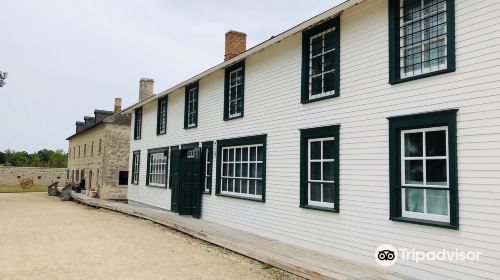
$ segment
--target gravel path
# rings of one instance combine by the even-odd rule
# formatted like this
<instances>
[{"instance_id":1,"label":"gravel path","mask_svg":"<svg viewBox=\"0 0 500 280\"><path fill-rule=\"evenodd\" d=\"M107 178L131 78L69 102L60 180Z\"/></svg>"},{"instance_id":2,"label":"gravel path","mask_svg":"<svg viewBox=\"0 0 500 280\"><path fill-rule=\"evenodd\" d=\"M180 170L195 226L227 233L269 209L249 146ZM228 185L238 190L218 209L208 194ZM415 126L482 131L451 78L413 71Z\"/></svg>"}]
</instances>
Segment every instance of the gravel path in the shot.
<instances>
[{"instance_id":1,"label":"gravel path","mask_svg":"<svg viewBox=\"0 0 500 280\"><path fill-rule=\"evenodd\" d=\"M237 280L280 279L302 279L278 269L269 267L257 261L247 258L224 249L148 221L105 210L91 208L70 202L62 202L58 198L48 197L46 193L31 193L11 194L0 194L0 279L162 279L233 279Z\"/></svg>"}]
</instances>

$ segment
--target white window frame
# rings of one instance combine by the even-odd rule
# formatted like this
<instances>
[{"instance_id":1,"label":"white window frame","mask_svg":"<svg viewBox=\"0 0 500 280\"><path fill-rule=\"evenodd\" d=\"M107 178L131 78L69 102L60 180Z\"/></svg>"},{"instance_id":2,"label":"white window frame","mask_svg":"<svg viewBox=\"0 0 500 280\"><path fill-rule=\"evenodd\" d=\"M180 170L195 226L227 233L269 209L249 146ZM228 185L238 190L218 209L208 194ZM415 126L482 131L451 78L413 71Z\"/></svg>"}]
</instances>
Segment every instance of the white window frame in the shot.
<instances>
[{"instance_id":1,"label":"white window frame","mask_svg":"<svg viewBox=\"0 0 500 280\"><path fill-rule=\"evenodd\" d=\"M243 98L241 93L238 90L238 86L242 85L244 77L243 76L243 67L237 67L239 68L233 70L229 72L228 87L228 117L231 118L237 117L241 116L242 112L238 112L238 102L243 102ZM231 89L232 89L235 88L236 94L236 99L234 100L231 99ZM234 72L235 80L235 84L231 86L231 76ZM231 103L235 103L235 108L236 112L231 112ZM238 76L241 76L241 80L238 84Z\"/></svg>"},{"instance_id":2,"label":"white window frame","mask_svg":"<svg viewBox=\"0 0 500 280\"><path fill-rule=\"evenodd\" d=\"M337 51L335 47L325 52L324 49L325 40L324 38L327 33L333 32L337 31L335 27L333 27L314 35L309 38L309 93L308 91L309 96L309 100L311 100L335 94L335 90L324 92L324 75L332 72L336 72L338 70L334 67L332 70L324 71L324 67L325 63L324 58L326 54ZM320 94L312 95L312 79L321 75L321 84L322 90ZM320 56L322 57L322 72L318 74L312 74L312 63L313 59ZM313 56L313 52L312 45L313 39L317 38L322 36L322 48L321 53Z\"/></svg>"},{"instance_id":3,"label":"white window frame","mask_svg":"<svg viewBox=\"0 0 500 280\"><path fill-rule=\"evenodd\" d=\"M197 111L197 106L195 106L197 102L197 96L196 92L198 91L198 87L193 87L188 90L188 94L187 115L187 127L190 128L194 127L197 125L197 121L195 118ZM192 106L193 110L190 110Z\"/></svg>"},{"instance_id":4,"label":"white window frame","mask_svg":"<svg viewBox=\"0 0 500 280\"><path fill-rule=\"evenodd\" d=\"M449 168L449 147L448 140L449 134L447 126L440 126L438 127L433 127L417 129L401 130L400 134L401 140L401 159L400 163L401 175L401 185L403 186L401 193L402 198L401 203L402 216L404 217L450 223L450 209ZM427 204L426 189L433 189L431 188L440 189L447 189L447 215L442 215L427 213ZM446 156L426 156L426 138L425 136L427 132L440 131L444 130L446 134ZM447 178L446 185L437 185L427 184L427 180L426 163L427 159L432 160L446 160L446 172ZM410 211L406 211L406 188L403 187L410 187L416 189L420 188L424 190L423 201L424 199L423 213ZM408 160L423 160L423 184L406 184L406 168L405 161ZM422 144L423 152L422 156L416 157L409 157L405 156L405 134L422 133Z\"/></svg>"},{"instance_id":5,"label":"white window frame","mask_svg":"<svg viewBox=\"0 0 500 280\"><path fill-rule=\"evenodd\" d=\"M161 152L156 152L148 153L149 168L148 173L148 186L164 187L168 188L168 180L169 155L165 156L163 151ZM153 181L153 178L160 178L159 181ZM161 180L162 176L164 181L162 184Z\"/></svg>"},{"instance_id":6,"label":"white window frame","mask_svg":"<svg viewBox=\"0 0 500 280\"><path fill-rule=\"evenodd\" d=\"M256 165L255 175L257 176L258 172L258 167L260 163L263 169L264 167L264 161L258 161L258 147L264 148L264 144L252 144L248 145L231 146L222 147L221 151L220 187L220 193L232 196L236 196L254 199L262 199L263 195L252 194L248 193L250 189L247 183L247 193L234 192L235 186L235 180L259 181L263 182L264 177L250 177L250 164L253 163ZM236 177L236 163L246 163L248 167L247 177ZM241 157L241 161L236 162L236 149L248 149L248 156L246 161L243 161L243 157ZM224 163L233 164L233 176L223 176ZM233 191L223 191L223 183L224 179L233 180ZM256 156L255 161L250 161L250 151L252 147L256 147ZM229 150L234 150L234 157L233 161L229 161ZM228 161L224 161L224 152L226 149L228 152ZM257 192L257 184L255 187L255 192ZM264 175L264 169L262 173ZM262 189L262 194L264 191ZM263 153L265 152L263 149Z\"/></svg>"},{"instance_id":7,"label":"white window frame","mask_svg":"<svg viewBox=\"0 0 500 280\"><path fill-rule=\"evenodd\" d=\"M336 203L324 202L323 199L323 185L321 188L321 202L311 200L311 183L318 183L325 184L323 183L331 184L335 185L335 180L331 181L317 180L311 180L311 163L315 162L319 162L321 166L321 178L323 178L323 162L330 162L334 163L336 159L323 159L323 141L336 141L335 137L323 137L319 138L312 138L308 139L308 149L307 168L308 172L307 175L307 179L308 205L329 208L334 208ZM321 158L319 159L311 159L311 142L317 142L321 141L321 152L320 150ZM334 199L335 202L335 196Z\"/></svg>"},{"instance_id":8,"label":"white window frame","mask_svg":"<svg viewBox=\"0 0 500 280\"><path fill-rule=\"evenodd\" d=\"M205 169L204 176L204 192L208 193L210 190L209 186L211 185L209 183L212 179L211 173L212 174L210 157L211 149L209 148L204 148L205 155L204 162Z\"/></svg>"},{"instance_id":9,"label":"white window frame","mask_svg":"<svg viewBox=\"0 0 500 280\"><path fill-rule=\"evenodd\" d=\"M421 10L419 19L406 22L404 20L404 8L403 10L404 0L400 0L400 10L399 14L400 22L400 28L399 32L400 36L400 57L400 78L407 78L433 72L440 70L447 69L447 60L448 54L447 50L448 42L448 28L446 24L448 20L447 11L448 7L446 1L443 1L444 6L444 10L438 10L434 12L425 14L424 3L425 0L421 0ZM424 67L425 46L434 42L441 40L444 39L444 45L439 48L444 48L444 63L435 65L436 66ZM425 33L425 20L439 13L443 13L446 31L443 35L429 39L425 39L424 35ZM405 72L406 65L405 64L405 50L420 46L421 64L421 69L416 71ZM420 23L421 40L410 45L406 45L405 38L404 29L407 25L411 25L419 21Z\"/></svg>"},{"instance_id":10,"label":"white window frame","mask_svg":"<svg viewBox=\"0 0 500 280\"><path fill-rule=\"evenodd\" d=\"M139 182L139 175L140 161L139 163L140 157L140 153L135 153L137 154L133 154L133 158L132 179L132 184L138 184Z\"/></svg>"}]
</instances>

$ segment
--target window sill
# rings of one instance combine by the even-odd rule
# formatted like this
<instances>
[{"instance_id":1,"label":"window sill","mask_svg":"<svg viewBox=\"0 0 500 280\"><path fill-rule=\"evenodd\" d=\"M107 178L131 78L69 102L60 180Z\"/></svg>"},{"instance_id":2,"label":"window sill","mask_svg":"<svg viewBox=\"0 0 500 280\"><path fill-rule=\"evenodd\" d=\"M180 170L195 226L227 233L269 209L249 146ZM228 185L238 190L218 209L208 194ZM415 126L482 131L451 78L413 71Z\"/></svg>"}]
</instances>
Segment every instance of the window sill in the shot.
<instances>
[{"instance_id":1,"label":"window sill","mask_svg":"<svg viewBox=\"0 0 500 280\"><path fill-rule=\"evenodd\" d=\"M252 201L265 203L263 202L265 202L263 198L261 199L246 197L239 196L235 195L221 194L220 193L215 195L222 197L234 198L239 199Z\"/></svg>"},{"instance_id":2,"label":"window sill","mask_svg":"<svg viewBox=\"0 0 500 280\"><path fill-rule=\"evenodd\" d=\"M152 187L156 188L167 189L167 187L166 186L156 185L149 184L145 186L150 187Z\"/></svg>"},{"instance_id":3,"label":"window sill","mask_svg":"<svg viewBox=\"0 0 500 280\"><path fill-rule=\"evenodd\" d=\"M197 125L193 125L195 126L189 126L183 128L185 129L192 129L197 128Z\"/></svg>"},{"instance_id":4,"label":"window sill","mask_svg":"<svg viewBox=\"0 0 500 280\"><path fill-rule=\"evenodd\" d=\"M239 115L241 116L228 117L224 118L224 121L228 121L236 119L243 118L243 114Z\"/></svg>"},{"instance_id":5,"label":"window sill","mask_svg":"<svg viewBox=\"0 0 500 280\"><path fill-rule=\"evenodd\" d=\"M402 217L390 217L390 220L398 222L410 223L415 224L445 228L458 230L459 229L458 225L453 225L449 223L441 222L426 220L410 218Z\"/></svg>"},{"instance_id":6,"label":"window sill","mask_svg":"<svg viewBox=\"0 0 500 280\"><path fill-rule=\"evenodd\" d=\"M339 95L339 93L334 93L336 94L328 95L322 97L311 99L306 99L301 101L302 104L312 103L314 102L323 100L332 98L340 96Z\"/></svg>"},{"instance_id":7,"label":"window sill","mask_svg":"<svg viewBox=\"0 0 500 280\"><path fill-rule=\"evenodd\" d=\"M203 191L202 194L211 195L211 192L209 192Z\"/></svg>"},{"instance_id":8,"label":"window sill","mask_svg":"<svg viewBox=\"0 0 500 280\"><path fill-rule=\"evenodd\" d=\"M420 79L438 75L447 73L454 72L455 70L455 68L448 68L446 69L445 69L428 73L418 75L406 78L402 78L390 80L389 82L392 86L393 85L406 82Z\"/></svg>"},{"instance_id":9,"label":"window sill","mask_svg":"<svg viewBox=\"0 0 500 280\"><path fill-rule=\"evenodd\" d=\"M300 205L301 208L315 210L324 211L328 212L339 213L339 210L334 208L330 208L317 206L305 205Z\"/></svg>"},{"instance_id":10,"label":"window sill","mask_svg":"<svg viewBox=\"0 0 500 280\"><path fill-rule=\"evenodd\" d=\"M165 135L166 133L167 132L159 133L157 131L157 136ZM137 140L137 139L136 138L136 140Z\"/></svg>"}]
</instances>

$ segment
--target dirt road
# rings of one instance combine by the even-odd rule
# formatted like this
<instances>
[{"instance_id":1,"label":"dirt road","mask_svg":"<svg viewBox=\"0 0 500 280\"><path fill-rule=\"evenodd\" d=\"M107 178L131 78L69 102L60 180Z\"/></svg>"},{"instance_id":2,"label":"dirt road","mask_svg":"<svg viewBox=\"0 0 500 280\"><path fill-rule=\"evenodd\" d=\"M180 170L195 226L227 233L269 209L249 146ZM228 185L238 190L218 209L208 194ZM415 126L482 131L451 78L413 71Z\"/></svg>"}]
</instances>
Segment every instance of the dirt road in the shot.
<instances>
[{"instance_id":1,"label":"dirt road","mask_svg":"<svg viewBox=\"0 0 500 280\"><path fill-rule=\"evenodd\" d=\"M0 194L0 279L162 279L233 279L237 280L276 279L300 279L278 269L267 267L261 263L148 221L105 210L91 208L71 202L62 202L58 198L48 197L46 193L29 193L11 194Z\"/></svg>"}]
</instances>

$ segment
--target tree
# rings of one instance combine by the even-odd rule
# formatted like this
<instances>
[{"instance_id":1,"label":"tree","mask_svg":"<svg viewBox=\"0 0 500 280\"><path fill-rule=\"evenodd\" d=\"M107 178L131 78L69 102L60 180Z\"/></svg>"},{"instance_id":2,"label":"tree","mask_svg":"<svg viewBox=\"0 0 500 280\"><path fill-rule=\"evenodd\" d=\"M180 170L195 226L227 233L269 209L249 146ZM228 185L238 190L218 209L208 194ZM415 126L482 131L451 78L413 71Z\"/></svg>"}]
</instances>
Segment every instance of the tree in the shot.
<instances>
[{"instance_id":1,"label":"tree","mask_svg":"<svg viewBox=\"0 0 500 280\"><path fill-rule=\"evenodd\" d=\"M0 165L4 164L6 162L6 158L5 153L4 153L0 151Z\"/></svg>"},{"instance_id":2,"label":"tree","mask_svg":"<svg viewBox=\"0 0 500 280\"><path fill-rule=\"evenodd\" d=\"M9 73L5 72L0 71L0 87L3 87L5 85L5 81L8 75L8 74Z\"/></svg>"}]
</instances>

